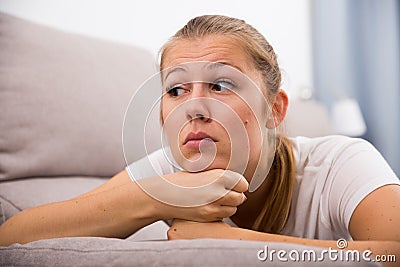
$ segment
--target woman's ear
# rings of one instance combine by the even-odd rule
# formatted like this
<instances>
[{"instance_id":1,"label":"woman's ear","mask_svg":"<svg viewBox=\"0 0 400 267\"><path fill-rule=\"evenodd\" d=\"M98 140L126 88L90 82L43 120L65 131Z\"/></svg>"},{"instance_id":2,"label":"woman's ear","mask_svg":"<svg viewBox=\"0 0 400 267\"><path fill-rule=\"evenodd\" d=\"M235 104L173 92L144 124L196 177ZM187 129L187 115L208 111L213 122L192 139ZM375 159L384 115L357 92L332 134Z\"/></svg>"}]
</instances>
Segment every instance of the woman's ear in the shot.
<instances>
[{"instance_id":1,"label":"woman's ear","mask_svg":"<svg viewBox=\"0 0 400 267\"><path fill-rule=\"evenodd\" d=\"M275 95L273 96L272 103L272 116L267 122L267 128L271 128L270 129L278 127L279 125L284 119L285 118L288 106L288 97L284 90L280 89L279 89Z\"/></svg>"}]
</instances>

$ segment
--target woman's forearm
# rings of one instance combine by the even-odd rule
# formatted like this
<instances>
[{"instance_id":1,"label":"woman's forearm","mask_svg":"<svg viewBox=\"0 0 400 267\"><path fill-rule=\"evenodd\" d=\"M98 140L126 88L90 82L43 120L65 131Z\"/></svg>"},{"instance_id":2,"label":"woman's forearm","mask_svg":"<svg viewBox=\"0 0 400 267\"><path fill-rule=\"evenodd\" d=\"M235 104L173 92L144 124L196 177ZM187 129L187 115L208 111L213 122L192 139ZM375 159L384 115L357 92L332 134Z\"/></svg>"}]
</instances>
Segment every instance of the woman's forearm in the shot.
<instances>
[{"instance_id":1,"label":"woman's forearm","mask_svg":"<svg viewBox=\"0 0 400 267\"><path fill-rule=\"evenodd\" d=\"M201 223L179 220L175 220L168 232L168 239L185 239L208 238L218 238L227 239L246 240L270 242L281 242L289 244L295 244L304 245L310 247L319 247L329 249L340 250L335 240L320 240L301 238L289 236L266 233L240 228L231 227L222 222ZM348 250L356 250L363 252L368 250L371 251L371 259L379 255L386 257L395 257L396 261L390 262L381 262L388 266L398 266L400 258L400 242L396 241L369 241L349 241L341 248Z\"/></svg>"},{"instance_id":2,"label":"woman's forearm","mask_svg":"<svg viewBox=\"0 0 400 267\"><path fill-rule=\"evenodd\" d=\"M310 246L322 247L326 248L330 247L334 249L338 249L336 240L328 240L308 239L282 235L272 234L265 233L241 228L229 228L233 231L229 235L232 239L260 241L279 242L289 243ZM374 252L385 253L389 251L399 253L400 251L400 242L396 241L348 241L345 248L352 250L370 250L374 249Z\"/></svg>"},{"instance_id":3,"label":"woman's forearm","mask_svg":"<svg viewBox=\"0 0 400 267\"><path fill-rule=\"evenodd\" d=\"M238 228L231 228L232 232L228 235L233 239L276 242L280 242L310 246L321 247L326 249L331 248L335 250L339 250L343 249L350 250L356 250L362 252L367 251L371 251L371 258L382 257L382 256L386 258L390 255L392 257L397 261L389 262L381 262L386 266L398 266L400 258L400 242L396 241L374 241L370 240L366 241L347 241L345 247L338 247L337 241L333 240L321 240L301 238L288 236L271 234Z\"/></svg>"},{"instance_id":4,"label":"woman's forearm","mask_svg":"<svg viewBox=\"0 0 400 267\"><path fill-rule=\"evenodd\" d=\"M26 243L34 240L61 237L83 236L126 237L143 227L157 220L157 208L157 202L142 191L137 184L131 181L125 172L121 172L116 179L82 196L66 201L44 205L37 207L25 210L11 218L0 226L0 245L5 246L14 243Z\"/></svg>"},{"instance_id":5,"label":"woman's forearm","mask_svg":"<svg viewBox=\"0 0 400 267\"><path fill-rule=\"evenodd\" d=\"M248 184L244 177L236 175L231 172L216 169L205 172L191 173L179 172L164 176L179 186L174 186L169 182L165 182L163 177L154 176L141 179L139 185L137 181L133 182L126 171L121 172L99 187L73 199L61 202L44 205L25 210L11 218L0 226L0 245L4 246L14 243L25 243L40 239L63 237L86 236L115 237L123 238L128 236L143 227L159 220L165 220L175 218L198 221L214 221L218 218L234 215L237 206L245 201L243 193L248 190ZM208 184L216 179L211 190L203 189L194 194L188 195L186 188L193 186L193 182ZM193 202L193 198L202 197L205 201L215 198L215 192L224 192L223 196L214 201L204 202L204 205L189 206L184 204ZM168 204L150 196L142 188L156 194L174 199L179 205ZM234 187L230 191L225 188L231 188L233 183Z\"/></svg>"}]
</instances>

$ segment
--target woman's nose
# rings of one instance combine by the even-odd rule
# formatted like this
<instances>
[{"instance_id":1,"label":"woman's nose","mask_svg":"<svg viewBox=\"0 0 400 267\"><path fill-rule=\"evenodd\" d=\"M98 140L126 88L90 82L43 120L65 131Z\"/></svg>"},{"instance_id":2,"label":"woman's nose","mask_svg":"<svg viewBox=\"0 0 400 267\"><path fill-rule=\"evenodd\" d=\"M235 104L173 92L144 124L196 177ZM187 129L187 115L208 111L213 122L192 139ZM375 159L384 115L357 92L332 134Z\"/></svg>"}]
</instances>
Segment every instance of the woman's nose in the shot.
<instances>
[{"instance_id":1,"label":"woman's nose","mask_svg":"<svg viewBox=\"0 0 400 267\"><path fill-rule=\"evenodd\" d=\"M209 89L210 85L208 83L200 82L195 82L191 83L191 97L192 99L205 97L209 97Z\"/></svg>"},{"instance_id":2,"label":"woman's nose","mask_svg":"<svg viewBox=\"0 0 400 267\"><path fill-rule=\"evenodd\" d=\"M206 83L193 83L191 90L191 96L186 106L186 118L189 120L199 119L203 121L210 121L211 117L209 106L206 101L210 101L208 93L209 85Z\"/></svg>"}]
</instances>

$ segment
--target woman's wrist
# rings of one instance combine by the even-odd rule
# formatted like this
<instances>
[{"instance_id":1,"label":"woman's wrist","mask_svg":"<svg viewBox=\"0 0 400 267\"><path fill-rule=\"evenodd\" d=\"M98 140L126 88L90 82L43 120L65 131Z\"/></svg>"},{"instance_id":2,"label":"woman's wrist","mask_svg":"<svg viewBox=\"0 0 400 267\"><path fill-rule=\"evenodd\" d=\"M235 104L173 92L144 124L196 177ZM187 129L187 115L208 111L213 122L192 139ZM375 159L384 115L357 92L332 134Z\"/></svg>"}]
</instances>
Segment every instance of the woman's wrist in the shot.
<instances>
[{"instance_id":1,"label":"woman's wrist","mask_svg":"<svg viewBox=\"0 0 400 267\"><path fill-rule=\"evenodd\" d=\"M171 199L171 195L175 197L180 197L175 190L171 190L171 183L167 182L162 178L154 176L156 177L151 177L143 178L137 181L133 182L136 193L131 195L140 196L140 201L143 206L141 217L148 219L151 218L156 221L161 220L165 220L172 219L179 215L180 207L172 205L167 203ZM171 191L175 191L172 194Z\"/></svg>"},{"instance_id":2,"label":"woman's wrist","mask_svg":"<svg viewBox=\"0 0 400 267\"><path fill-rule=\"evenodd\" d=\"M147 178L143 178L140 183L132 182L131 190L132 192L128 194L130 198L129 203L136 203L135 207L140 208L133 214L131 214L133 218L131 219L153 220L151 221L165 220L173 218L173 206L167 204L157 199L148 192L149 190L153 192L156 189L149 189L149 184L153 184L152 180L153 181L157 179L156 177L151 177ZM147 190L144 189L145 186Z\"/></svg>"},{"instance_id":3,"label":"woman's wrist","mask_svg":"<svg viewBox=\"0 0 400 267\"><path fill-rule=\"evenodd\" d=\"M126 172L122 172L119 176L110 181L102 187L76 199L77 200L86 200L91 203L96 203L95 209L92 210L100 224L97 224L97 228L103 229L103 231L110 234L106 236L121 237L128 236L141 228L161 219L158 210L158 202L147 194L135 181L132 181Z\"/></svg>"}]
</instances>

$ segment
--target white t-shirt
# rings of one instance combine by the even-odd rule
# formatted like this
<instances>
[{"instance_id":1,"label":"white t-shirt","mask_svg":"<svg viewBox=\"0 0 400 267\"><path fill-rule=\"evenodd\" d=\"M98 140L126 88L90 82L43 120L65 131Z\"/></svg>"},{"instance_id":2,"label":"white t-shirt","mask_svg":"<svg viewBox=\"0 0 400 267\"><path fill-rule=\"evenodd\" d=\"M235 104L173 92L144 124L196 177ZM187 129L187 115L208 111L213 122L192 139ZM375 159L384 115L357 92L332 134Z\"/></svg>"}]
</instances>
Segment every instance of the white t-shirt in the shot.
<instances>
[{"instance_id":1,"label":"white t-shirt","mask_svg":"<svg viewBox=\"0 0 400 267\"><path fill-rule=\"evenodd\" d=\"M400 181L381 155L372 145L365 140L340 136L328 136L316 138L307 138L303 137L289 138L293 142L294 154L296 165L296 176L290 213L287 223L281 233L286 235L314 239L336 240L340 238L352 240L348 227L351 216L357 205L370 193L381 186L389 184L400 184ZM158 175L169 174L180 170L167 160L162 150L158 150L148 156L128 166L127 171L133 180Z\"/></svg>"}]
</instances>

